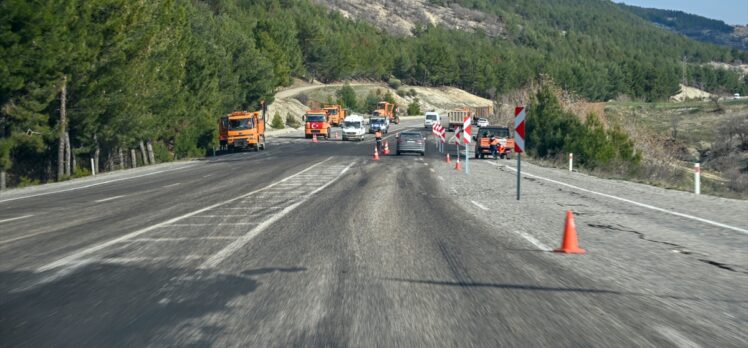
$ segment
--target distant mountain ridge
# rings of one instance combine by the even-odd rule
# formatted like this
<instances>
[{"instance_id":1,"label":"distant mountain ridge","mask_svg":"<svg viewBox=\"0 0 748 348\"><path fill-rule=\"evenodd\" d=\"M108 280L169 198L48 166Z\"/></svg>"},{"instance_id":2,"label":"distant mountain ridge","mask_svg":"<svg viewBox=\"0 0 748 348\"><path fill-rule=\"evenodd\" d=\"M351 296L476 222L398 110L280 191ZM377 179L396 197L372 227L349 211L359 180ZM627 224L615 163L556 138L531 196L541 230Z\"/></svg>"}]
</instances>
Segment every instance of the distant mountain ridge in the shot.
<instances>
[{"instance_id":1,"label":"distant mountain ridge","mask_svg":"<svg viewBox=\"0 0 748 348\"><path fill-rule=\"evenodd\" d=\"M618 4L621 8L657 25L695 40L726 46L742 50L748 50L748 26L741 25L733 26L729 25L722 21L708 18L680 11L649 8L645 8L623 4Z\"/></svg>"}]
</instances>

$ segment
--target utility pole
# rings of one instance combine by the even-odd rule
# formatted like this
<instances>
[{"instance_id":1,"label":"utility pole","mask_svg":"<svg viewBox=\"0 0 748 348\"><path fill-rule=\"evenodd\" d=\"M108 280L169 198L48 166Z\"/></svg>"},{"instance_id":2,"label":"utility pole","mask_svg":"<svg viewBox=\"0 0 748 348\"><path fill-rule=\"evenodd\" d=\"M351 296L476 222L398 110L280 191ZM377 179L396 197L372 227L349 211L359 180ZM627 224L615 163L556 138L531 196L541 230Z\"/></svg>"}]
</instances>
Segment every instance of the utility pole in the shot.
<instances>
[{"instance_id":1,"label":"utility pole","mask_svg":"<svg viewBox=\"0 0 748 348\"><path fill-rule=\"evenodd\" d=\"M58 157L58 165L57 180L61 181L65 173L65 158L66 136L67 121L66 116L66 111L67 77L68 76L64 75L61 90L61 102L60 113L59 134Z\"/></svg>"}]
</instances>

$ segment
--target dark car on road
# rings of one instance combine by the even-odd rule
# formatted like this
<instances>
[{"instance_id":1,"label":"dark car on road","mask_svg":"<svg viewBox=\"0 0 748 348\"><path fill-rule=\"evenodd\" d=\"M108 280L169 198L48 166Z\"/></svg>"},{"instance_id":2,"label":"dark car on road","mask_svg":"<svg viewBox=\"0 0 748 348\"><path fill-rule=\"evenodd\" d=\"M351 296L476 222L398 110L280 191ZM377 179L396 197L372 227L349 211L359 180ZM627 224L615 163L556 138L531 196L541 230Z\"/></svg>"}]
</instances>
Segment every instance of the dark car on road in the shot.
<instances>
[{"instance_id":1,"label":"dark car on road","mask_svg":"<svg viewBox=\"0 0 748 348\"><path fill-rule=\"evenodd\" d=\"M425 155L425 139L421 132L402 132L397 136L396 149L396 154L399 155L402 153L420 153L422 156Z\"/></svg>"}]
</instances>

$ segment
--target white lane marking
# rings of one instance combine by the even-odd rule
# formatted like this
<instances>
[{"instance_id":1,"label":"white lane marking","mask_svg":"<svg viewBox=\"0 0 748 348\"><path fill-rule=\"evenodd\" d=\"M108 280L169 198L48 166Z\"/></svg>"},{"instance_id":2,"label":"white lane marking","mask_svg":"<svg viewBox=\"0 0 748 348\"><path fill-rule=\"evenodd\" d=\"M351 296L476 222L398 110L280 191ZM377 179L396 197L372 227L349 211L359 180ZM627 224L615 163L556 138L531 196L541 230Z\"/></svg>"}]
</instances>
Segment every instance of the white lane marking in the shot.
<instances>
[{"instance_id":1,"label":"white lane marking","mask_svg":"<svg viewBox=\"0 0 748 348\"><path fill-rule=\"evenodd\" d=\"M257 223L245 222L241 222L239 223L189 223L175 224L171 224L167 226L163 226L166 227L184 227L207 226L238 226L257 225Z\"/></svg>"},{"instance_id":2,"label":"white lane marking","mask_svg":"<svg viewBox=\"0 0 748 348\"><path fill-rule=\"evenodd\" d=\"M656 331L660 333L664 337L673 343L676 347L683 348L698 348L702 346L694 342L689 339L684 335L678 331L672 328L661 326L655 326Z\"/></svg>"},{"instance_id":3,"label":"white lane marking","mask_svg":"<svg viewBox=\"0 0 748 348\"><path fill-rule=\"evenodd\" d=\"M171 238L173 237L153 238L135 238L127 242L164 242L183 241L206 240L233 240L238 237L214 236L207 236L205 237L193 237L191 238L187 237Z\"/></svg>"},{"instance_id":4,"label":"white lane marking","mask_svg":"<svg viewBox=\"0 0 748 348\"><path fill-rule=\"evenodd\" d=\"M245 214L226 214L224 215L196 215L193 217L198 218L215 218L234 217L246 217L249 215ZM248 209L246 208L241 208L244 209Z\"/></svg>"},{"instance_id":5,"label":"white lane marking","mask_svg":"<svg viewBox=\"0 0 748 348\"><path fill-rule=\"evenodd\" d=\"M24 286L11 290L11 293L15 293L30 290L41 285L53 282L59 279L61 279L73 273L79 269L87 265L93 263L89 260L75 260L59 271L43 277L40 279Z\"/></svg>"},{"instance_id":6,"label":"white lane marking","mask_svg":"<svg viewBox=\"0 0 748 348\"><path fill-rule=\"evenodd\" d=\"M94 202L99 203L108 201L120 198L126 196L124 195L118 195L120 196L115 196L98 200L94 201Z\"/></svg>"},{"instance_id":7,"label":"white lane marking","mask_svg":"<svg viewBox=\"0 0 748 348\"><path fill-rule=\"evenodd\" d=\"M438 179L444 181L445 180L442 176L438 176Z\"/></svg>"},{"instance_id":8,"label":"white lane marking","mask_svg":"<svg viewBox=\"0 0 748 348\"><path fill-rule=\"evenodd\" d=\"M318 166L331 160L333 157L328 158L313 165L297 173L264 187L237 197L205 207L200 209L159 223L130 233L120 237L80 250L62 258L38 268L35 272L42 272L65 266L79 260L83 257L126 240L131 239L148 232L167 225L180 221L184 219L204 212L249 196L267 189L280 183L285 182Z\"/></svg>"},{"instance_id":9,"label":"white lane marking","mask_svg":"<svg viewBox=\"0 0 748 348\"><path fill-rule=\"evenodd\" d=\"M545 245L538 240L532 236L524 232L520 231L516 231L516 233L525 239L532 244L544 251L551 251L553 250L549 247Z\"/></svg>"},{"instance_id":10,"label":"white lane marking","mask_svg":"<svg viewBox=\"0 0 748 348\"><path fill-rule=\"evenodd\" d=\"M432 172L434 172L436 171L432 168L430 168L431 173Z\"/></svg>"},{"instance_id":11,"label":"white lane marking","mask_svg":"<svg viewBox=\"0 0 748 348\"><path fill-rule=\"evenodd\" d=\"M247 233L236 240L204 262L198 269L209 269L215 267L227 258L246 245L250 241L259 234L274 223L304 203L316 194L320 192L335 182L349 170L355 163L355 161L346 167L334 178L303 197L297 202L287 207L274 215Z\"/></svg>"},{"instance_id":12,"label":"white lane marking","mask_svg":"<svg viewBox=\"0 0 748 348\"><path fill-rule=\"evenodd\" d=\"M617 200L649 209L685 218L728 229L743 233L748 235L748 230L710 220L661 208L647 204L638 202L612 195L594 191L551 179L523 172L522 175L546 181L571 188L581 191ZM516 168L505 165L502 165L505 167L516 172ZM481 162L496 166L500 166L500 165L488 162Z\"/></svg>"},{"instance_id":13,"label":"white lane marking","mask_svg":"<svg viewBox=\"0 0 748 348\"><path fill-rule=\"evenodd\" d=\"M34 214L28 214L30 215L26 215L17 217L9 218L1 220L0 219L0 223L8 222L23 219L34 216L32 215Z\"/></svg>"},{"instance_id":14,"label":"white lane marking","mask_svg":"<svg viewBox=\"0 0 748 348\"><path fill-rule=\"evenodd\" d=\"M471 203L481 209L485 211L488 211L489 209L483 205L473 200L471 200Z\"/></svg>"},{"instance_id":15,"label":"white lane marking","mask_svg":"<svg viewBox=\"0 0 748 348\"><path fill-rule=\"evenodd\" d=\"M0 200L0 203L24 199L41 196L65 192L83 189L91 187L98 186L110 183L139 178L162 173L167 172L188 168L194 165L185 165L187 166L172 169L157 171L140 175L105 181L82 186L65 189L54 191L41 193L18 197Z\"/></svg>"},{"instance_id":16,"label":"white lane marking","mask_svg":"<svg viewBox=\"0 0 748 348\"><path fill-rule=\"evenodd\" d=\"M166 185L161 188L167 188L179 185L182 183L174 183L172 184Z\"/></svg>"},{"instance_id":17,"label":"white lane marking","mask_svg":"<svg viewBox=\"0 0 748 348\"><path fill-rule=\"evenodd\" d=\"M206 174L208 175L204 175L203 178L206 178L211 176L214 174Z\"/></svg>"}]
</instances>

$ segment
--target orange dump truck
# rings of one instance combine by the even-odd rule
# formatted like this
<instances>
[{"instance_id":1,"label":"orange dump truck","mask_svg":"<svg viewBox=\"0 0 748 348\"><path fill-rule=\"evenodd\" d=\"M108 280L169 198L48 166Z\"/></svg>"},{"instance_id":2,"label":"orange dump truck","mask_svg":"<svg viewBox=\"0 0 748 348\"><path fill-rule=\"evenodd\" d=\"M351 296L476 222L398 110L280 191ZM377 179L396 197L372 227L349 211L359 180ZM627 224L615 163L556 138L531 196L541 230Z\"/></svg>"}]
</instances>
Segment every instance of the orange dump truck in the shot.
<instances>
[{"instance_id":1,"label":"orange dump truck","mask_svg":"<svg viewBox=\"0 0 748 348\"><path fill-rule=\"evenodd\" d=\"M476 135L472 138L475 140L475 158L483 158L486 156L491 156L490 144L492 135L498 141L497 150L498 157L503 158L510 159L514 146L514 139L511 137L509 128L505 127L491 126L478 128Z\"/></svg>"},{"instance_id":2,"label":"orange dump truck","mask_svg":"<svg viewBox=\"0 0 748 348\"><path fill-rule=\"evenodd\" d=\"M227 150L232 152L239 150L252 149L257 151L266 149L265 134L265 111L250 112L244 111L238 111L230 114L225 117L227 121L226 142Z\"/></svg>"},{"instance_id":3,"label":"orange dump truck","mask_svg":"<svg viewBox=\"0 0 748 348\"><path fill-rule=\"evenodd\" d=\"M219 142L220 146L219 151L224 151L228 150L228 127L229 125L228 116L221 116L218 123L219 135Z\"/></svg>"},{"instance_id":4,"label":"orange dump truck","mask_svg":"<svg viewBox=\"0 0 748 348\"><path fill-rule=\"evenodd\" d=\"M489 116L493 116L493 106L481 106L477 107L473 107L472 109L473 113L473 124L477 124L478 117L479 118L485 118L487 119L491 117Z\"/></svg>"},{"instance_id":5,"label":"orange dump truck","mask_svg":"<svg viewBox=\"0 0 748 348\"><path fill-rule=\"evenodd\" d=\"M338 126L342 124L344 120L347 115L347 110L343 109L341 105L328 105L330 104L324 106L324 109L327 115L328 119L328 123L333 126Z\"/></svg>"},{"instance_id":6,"label":"orange dump truck","mask_svg":"<svg viewBox=\"0 0 748 348\"><path fill-rule=\"evenodd\" d=\"M331 138L332 130L330 124L328 121L326 110L322 109L318 109L316 110L308 110L303 117L305 124L305 134L306 138L312 138L315 134L319 136L323 136L327 139Z\"/></svg>"},{"instance_id":7,"label":"orange dump truck","mask_svg":"<svg viewBox=\"0 0 748 348\"><path fill-rule=\"evenodd\" d=\"M382 101L377 104L377 109L373 112L372 117L379 117L386 118L392 123L399 124L399 118L396 114L395 109L396 105L385 101Z\"/></svg>"}]
</instances>

